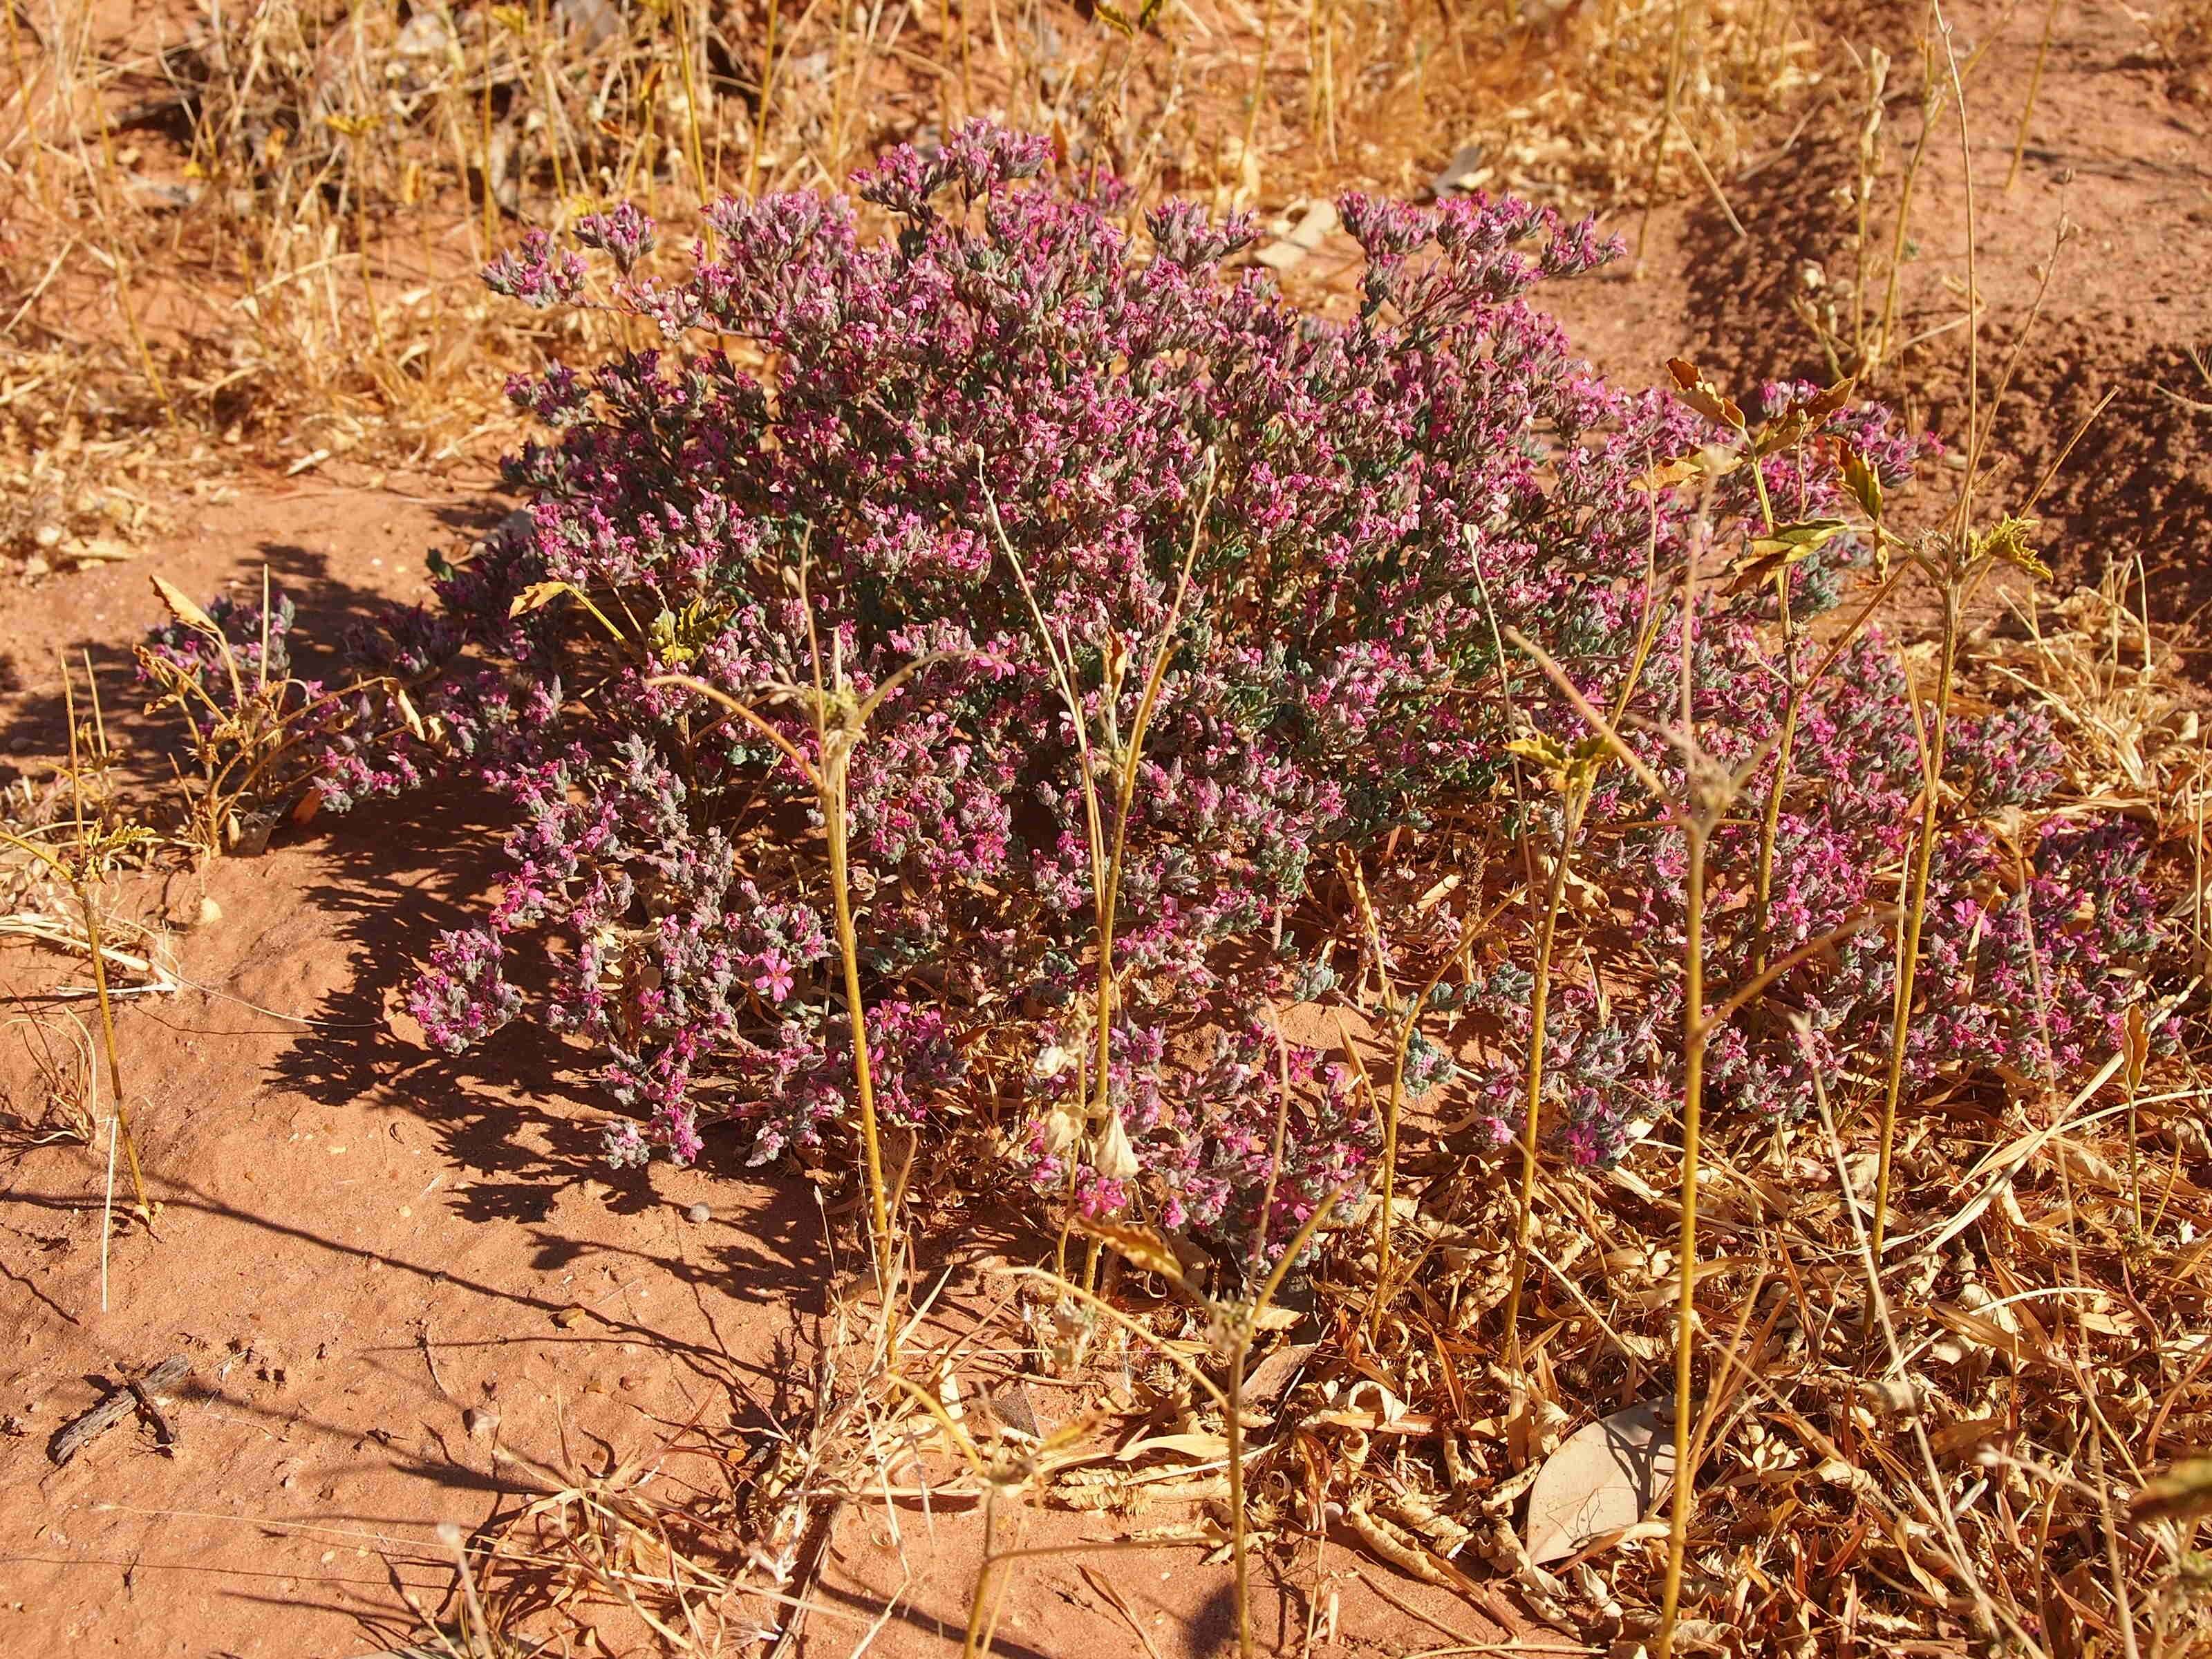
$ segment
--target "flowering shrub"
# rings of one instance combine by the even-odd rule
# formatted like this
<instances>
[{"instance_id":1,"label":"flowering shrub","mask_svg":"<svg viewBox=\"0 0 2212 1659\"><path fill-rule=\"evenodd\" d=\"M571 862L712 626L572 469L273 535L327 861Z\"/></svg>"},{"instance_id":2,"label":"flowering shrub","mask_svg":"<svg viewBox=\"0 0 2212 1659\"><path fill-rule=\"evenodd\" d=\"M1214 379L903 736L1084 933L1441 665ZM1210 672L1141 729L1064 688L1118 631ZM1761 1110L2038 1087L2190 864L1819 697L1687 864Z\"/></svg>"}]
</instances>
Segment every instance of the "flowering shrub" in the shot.
<instances>
[{"instance_id":1,"label":"flowering shrub","mask_svg":"<svg viewBox=\"0 0 2212 1659\"><path fill-rule=\"evenodd\" d=\"M395 795L424 781L415 756L426 752L429 735L398 682L376 672L337 690L292 673L290 640L297 611L289 597L264 592L261 604L221 595L203 610L159 577L155 584L171 617L150 631L137 651L139 683L154 692L153 707L174 710L202 773L191 792L199 831L210 849L235 848L264 842L276 817L288 813L303 820L324 807L343 811L364 798Z\"/></svg>"},{"instance_id":2,"label":"flowering shrub","mask_svg":"<svg viewBox=\"0 0 2212 1659\"><path fill-rule=\"evenodd\" d=\"M1340 204L1367 262L1355 315L1333 321L1294 309L1257 268L1231 268L1254 226L1170 202L1127 232L1112 180L1050 179L1043 142L975 123L933 155L898 149L856 183L891 233L869 238L853 201L810 193L719 202L686 279L640 275L653 228L628 208L579 228L611 272L537 235L487 276L524 303L612 306L650 320L664 341L587 372L559 366L510 390L557 435L507 465L531 508L460 566L433 561L436 609L394 617L365 660L414 684L434 738L513 803L509 880L480 926L442 939L410 1002L430 1041L458 1050L523 1013L589 1039L628 1117L610 1139L617 1159L695 1155L705 1119L742 1121L759 1158L816 1145L847 1109L851 1060L813 791L763 734L667 677L693 676L739 700L804 755L817 734L793 688L848 678L856 698L929 656L874 712L851 773L850 825L867 1016L885 1115L920 1126L975 1107L988 1064L1013 1155L1095 1212L1128 1205L1200 1231L1249 1229L1266 1193L1292 1222L1358 1175L1374 1138L1345 1073L1298 1048L1277 1160L1278 1055L1262 1005L1333 992L1338 918L1306 903L1341 852L1378 866L1479 866L1424 924L1444 935L1482 904L1483 874L1523 868L1514 843L1556 844L1557 803L1516 787L1504 747L1522 723L1584 735L1503 632L1539 641L1590 697L1656 722L1680 708L1682 562L1743 546L1762 523L1838 514L1839 457L1894 488L1920 453L1874 409L1814 404L1811 387L1767 387L1757 469L1700 466L1716 428L1685 400L1608 388L1528 296L1614 252L1590 228L1512 201ZM2014 866L1980 830L1953 836L1940 860L1913 1068L2072 1066L2112 1030L2150 921L2129 830L2112 824L2052 833ZM1804 701L1763 940L1748 923L1759 814L1737 812L1715 841L1711 953L1721 983L1893 898L1921 766L1906 688L1887 647L1869 635ZM1626 1118L1671 1088L1683 913L1681 840L1624 768L1600 783L1576 859L1597 894L1586 974L1553 997L1550 1084L1566 1144L1590 1161L1617 1154ZM1800 1109L1814 1063L1836 1067L1883 1040L1895 947L1872 932L1806 961L1717 1042L1713 1087L1760 1112ZM1463 1127L1499 1139L1516 1119L1528 978L1518 934L1500 934L1438 998L1411 1066ZM1689 670L1701 740L1740 762L1777 730L1789 686L1771 581L1700 586ZM1111 1133L1092 1152L1069 1112L1089 1046L1097 922L1085 766L1127 853L1115 916ZM1957 725L1951 770L1966 817L2035 801L2061 769L2046 724L2006 713ZM1863 545L1841 533L1783 569L1797 626L1834 600ZM1124 823L1110 817L1154 651L1170 646ZM423 740L405 733L374 776L422 763ZM1655 768L1680 775L1665 741L1638 737ZM1812 1062L1781 1009L1810 1024Z\"/></svg>"}]
</instances>

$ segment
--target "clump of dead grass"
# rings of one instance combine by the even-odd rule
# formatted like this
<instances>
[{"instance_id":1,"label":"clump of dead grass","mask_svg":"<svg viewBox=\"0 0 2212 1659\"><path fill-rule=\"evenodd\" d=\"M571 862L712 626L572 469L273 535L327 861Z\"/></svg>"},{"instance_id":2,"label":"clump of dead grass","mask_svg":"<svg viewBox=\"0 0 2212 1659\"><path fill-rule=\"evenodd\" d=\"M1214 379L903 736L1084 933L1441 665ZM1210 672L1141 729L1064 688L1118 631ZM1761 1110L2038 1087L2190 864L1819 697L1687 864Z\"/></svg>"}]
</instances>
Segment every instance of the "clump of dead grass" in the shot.
<instances>
[{"instance_id":1,"label":"clump of dead grass","mask_svg":"<svg viewBox=\"0 0 2212 1659\"><path fill-rule=\"evenodd\" d=\"M2153 18L2151 27L2152 42L2166 65L2170 94L2179 100L2201 105L2212 104L2212 4L2204 0L2171 0Z\"/></svg>"},{"instance_id":2,"label":"clump of dead grass","mask_svg":"<svg viewBox=\"0 0 2212 1659\"><path fill-rule=\"evenodd\" d=\"M19 505L0 521L0 544L47 564L119 556L149 529L146 489L254 456L294 473L351 459L374 466L446 465L498 449L510 436L505 376L572 330L489 303L475 277L486 258L538 225L557 232L580 211L634 198L679 230L700 202L726 190L791 188L839 180L856 161L901 140L927 143L971 113L1053 134L1072 161L1103 163L1137 186L1278 210L1349 186L1417 194L1464 145L1477 159L1452 171L1458 185L1508 188L1583 207L1708 190L1732 173L1752 121L1797 94L1814 75L1816 46L1794 9L1756 0L1611 0L1563 11L1402 8L1395 0L1202 1L1128 13L1036 3L988 13L964 8L544 4L363 8L337 0L206 8L179 26L149 14L103 34L88 8L49 7L34 20L11 14L4 47L16 73L0 125L0 206L12 248L0 280L0 464L13 470Z\"/></svg>"},{"instance_id":3,"label":"clump of dead grass","mask_svg":"<svg viewBox=\"0 0 2212 1659\"><path fill-rule=\"evenodd\" d=\"M1461 187L1502 190L1578 209L1606 209L1685 196L1721 197L1742 163L1758 122L1808 94L1825 77L1827 47L1794 9L1762 0L1615 0L1615 3L1566 8L1541 51L1521 46L1523 71L1508 98L1475 111L1464 136L1469 149Z\"/></svg>"}]
</instances>

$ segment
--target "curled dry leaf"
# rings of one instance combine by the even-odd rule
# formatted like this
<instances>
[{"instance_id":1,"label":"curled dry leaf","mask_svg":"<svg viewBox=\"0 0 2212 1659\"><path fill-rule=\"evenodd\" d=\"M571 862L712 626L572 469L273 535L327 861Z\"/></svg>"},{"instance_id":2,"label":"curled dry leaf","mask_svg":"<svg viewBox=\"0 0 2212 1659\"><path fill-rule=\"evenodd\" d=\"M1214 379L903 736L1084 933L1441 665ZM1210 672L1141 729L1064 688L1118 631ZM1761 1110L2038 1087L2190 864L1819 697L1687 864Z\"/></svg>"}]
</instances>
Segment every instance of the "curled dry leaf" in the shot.
<instances>
[{"instance_id":1,"label":"curled dry leaf","mask_svg":"<svg viewBox=\"0 0 2212 1659\"><path fill-rule=\"evenodd\" d=\"M1181 1262L1170 1245L1154 1231L1140 1226L1086 1218L1077 1220L1077 1230L1114 1249L1137 1268L1160 1275L1178 1286L1185 1283Z\"/></svg>"},{"instance_id":2,"label":"curled dry leaf","mask_svg":"<svg viewBox=\"0 0 2212 1659\"><path fill-rule=\"evenodd\" d=\"M1228 1443L1224 1436L1208 1431L1192 1431L1141 1437L1121 1447L1115 1455L1119 1462L1133 1462L1147 1455L1159 1453L1201 1462L1220 1460L1229 1455Z\"/></svg>"},{"instance_id":3,"label":"curled dry leaf","mask_svg":"<svg viewBox=\"0 0 2212 1659\"><path fill-rule=\"evenodd\" d=\"M1291 1344L1273 1351L1260 1362L1245 1379L1242 1393L1245 1401L1255 1404L1269 1404L1285 1391L1316 1349L1317 1344Z\"/></svg>"},{"instance_id":4,"label":"curled dry leaf","mask_svg":"<svg viewBox=\"0 0 2212 1659\"><path fill-rule=\"evenodd\" d=\"M1680 358L1670 358L1667 364L1683 403L1714 422L1740 432L1747 425L1742 410L1691 363Z\"/></svg>"},{"instance_id":5,"label":"curled dry leaf","mask_svg":"<svg viewBox=\"0 0 2212 1659\"><path fill-rule=\"evenodd\" d=\"M152 585L171 614L179 622L189 627L221 638L221 631L207 612L174 585L158 574L150 577Z\"/></svg>"},{"instance_id":6,"label":"curled dry leaf","mask_svg":"<svg viewBox=\"0 0 2212 1659\"><path fill-rule=\"evenodd\" d=\"M1100 1176L1111 1179L1128 1179L1139 1174L1139 1166L1127 1130L1117 1113L1110 1115L1098 1139L1092 1161Z\"/></svg>"},{"instance_id":7,"label":"curled dry leaf","mask_svg":"<svg viewBox=\"0 0 2212 1659\"><path fill-rule=\"evenodd\" d=\"M2139 1522L2188 1522L2212 1514L2212 1456L2197 1456L2176 1463L2166 1474L2147 1484L2129 1501L2130 1515Z\"/></svg>"}]
</instances>

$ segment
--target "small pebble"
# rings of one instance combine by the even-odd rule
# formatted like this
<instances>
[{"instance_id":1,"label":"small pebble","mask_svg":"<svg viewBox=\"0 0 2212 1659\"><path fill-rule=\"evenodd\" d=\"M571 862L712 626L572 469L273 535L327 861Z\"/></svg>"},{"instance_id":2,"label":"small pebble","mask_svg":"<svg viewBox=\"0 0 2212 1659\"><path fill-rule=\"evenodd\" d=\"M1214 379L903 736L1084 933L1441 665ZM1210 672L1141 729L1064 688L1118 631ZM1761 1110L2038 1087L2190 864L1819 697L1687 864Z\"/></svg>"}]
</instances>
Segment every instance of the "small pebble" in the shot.
<instances>
[{"instance_id":1,"label":"small pebble","mask_svg":"<svg viewBox=\"0 0 2212 1659\"><path fill-rule=\"evenodd\" d=\"M470 1407L464 1413L465 1426L471 1436L477 1438L488 1438L497 1427L500 1419L496 1413L482 1407Z\"/></svg>"},{"instance_id":2,"label":"small pebble","mask_svg":"<svg viewBox=\"0 0 2212 1659\"><path fill-rule=\"evenodd\" d=\"M704 1224L711 1219L711 1209L707 1204L701 1202L691 1206L687 1212L688 1220L697 1224Z\"/></svg>"}]
</instances>

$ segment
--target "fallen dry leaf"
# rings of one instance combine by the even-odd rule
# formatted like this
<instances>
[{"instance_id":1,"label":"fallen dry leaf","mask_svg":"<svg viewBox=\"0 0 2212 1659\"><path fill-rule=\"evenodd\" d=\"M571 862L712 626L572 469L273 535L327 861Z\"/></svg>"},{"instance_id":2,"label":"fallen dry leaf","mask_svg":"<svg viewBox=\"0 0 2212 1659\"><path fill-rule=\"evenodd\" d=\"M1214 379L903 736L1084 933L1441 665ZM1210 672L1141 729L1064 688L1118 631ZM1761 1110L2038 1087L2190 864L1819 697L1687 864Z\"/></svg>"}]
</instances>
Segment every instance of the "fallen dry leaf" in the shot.
<instances>
[{"instance_id":1,"label":"fallen dry leaf","mask_svg":"<svg viewBox=\"0 0 2212 1659\"><path fill-rule=\"evenodd\" d=\"M1544 1464L1531 1489L1525 1534L1529 1559L1539 1564L1568 1556L1595 1536L1631 1527L1648 1512L1674 1470L1670 1404L1653 1400L1633 1406L1585 1426L1565 1441Z\"/></svg>"}]
</instances>

